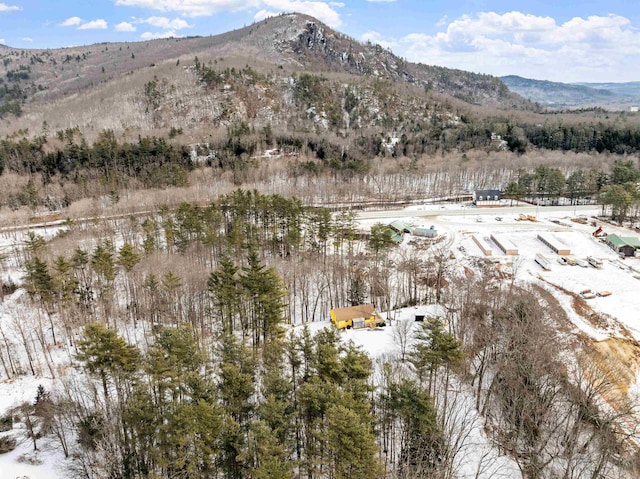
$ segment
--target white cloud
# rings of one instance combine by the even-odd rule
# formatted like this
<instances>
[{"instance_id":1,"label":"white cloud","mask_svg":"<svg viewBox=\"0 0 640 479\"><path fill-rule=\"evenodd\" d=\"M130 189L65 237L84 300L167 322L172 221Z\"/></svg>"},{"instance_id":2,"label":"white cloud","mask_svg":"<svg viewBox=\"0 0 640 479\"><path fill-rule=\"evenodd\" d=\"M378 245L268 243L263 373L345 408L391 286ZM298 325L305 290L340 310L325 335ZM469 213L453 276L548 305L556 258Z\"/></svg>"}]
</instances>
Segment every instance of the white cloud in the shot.
<instances>
[{"instance_id":1,"label":"white cloud","mask_svg":"<svg viewBox=\"0 0 640 479\"><path fill-rule=\"evenodd\" d=\"M0 44L5 44L5 39L1 38L0 39Z\"/></svg>"},{"instance_id":2,"label":"white cloud","mask_svg":"<svg viewBox=\"0 0 640 479\"><path fill-rule=\"evenodd\" d=\"M82 23L82 19L79 17L75 16L67 19L58 25L65 27L79 25Z\"/></svg>"},{"instance_id":3,"label":"white cloud","mask_svg":"<svg viewBox=\"0 0 640 479\"><path fill-rule=\"evenodd\" d=\"M342 2L330 1L329 4L330 6L335 7L342 8L346 6L346 4Z\"/></svg>"},{"instance_id":4,"label":"white cloud","mask_svg":"<svg viewBox=\"0 0 640 479\"><path fill-rule=\"evenodd\" d=\"M369 42L373 44L377 44L384 48L395 49L399 46L398 41L391 39L385 39L379 32L373 31L368 31L361 35L360 40L363 42Z\"/></svg>"},{"instance_id":5,"label":"white cloud","mask_svg":"<svg viewBox=\"0 0 640 479\"><path fill-rule=\"evenodd\" d=\"M136 27L132 24L128 22L121 22L114 27L116 31L121 32L134 32L136 31Z\"/></svg>"},{"instance_id":6,"label":"white cloud","mask_svg":"<svg viewBox=\"0 0 640 479\"><path fill-rule=\"evenodd\" d=\"M165 17L152 16L146 19L142 19L137 21L136 23L143 23L148 24L155 27L162 28L168 30L178 30L186 28L192 28L193 26L183 19L179 18L170 19Z\"/></svg>"},{"instance_id":7,"label":"white cloud","mask_svg":"<svg viewBox=\"0 0 640 479\"><path fill-rule=\"evenodd\" d=\"M107 29L108 26L106 21L103 19L97 19L83 24L78 27L79 30L100 29Z\"/></svg>"},{"instance_id":8,"label":"white cloud","mask_svg":"<svg viewBox=\"0 0 640 479\"><path fill-rule=\"evenodd\" d=\"M195 17L202 16L211 16L221 12L229 11L234 12L254 9L259 10L256 15L263 16L274 12L278 13L287 12L299 12L313 16L333 27L341 26L340 14L332 7L340 7L341 2L335 5L325 1L301 0L115 0L115 4L121 6L129 6L167 12L177 12L187 16Z\"/></svg>"},{"instance_id":9,"label":"white cloud","mask_svg":"<svg viewBox=\"0 0 640 479\"><path fill-rule=\"evenodd\" d=\"M398 41L400 53L412 61L498 75L516 74L527 77L560 81L631 81L640 76L640 33L630 20L619 15L576 17L560 24L550 17L514 12L500 14L493 12L483 12L472 16L466 15L452 21L445 19L438 24L441 30L432 35L417 33L407 35ZM382 45L381 38L371 40ZM394 44L392 40L387 39L387 43Z\"/></svg>"},{"instance_id":10,"label":"white cloud","mask_svg":"<svg viewBox=\"0 0 640 479\"><path fill-rule=\"evenodd\" d=\"M7 5L3 3L0 3L0 12L14 11L18 11L23 9L22 8L18 6L13 6Z\"/></svg>"},{"instance_id":11,"label":"white cloud","mask_svg":"<svg viewBox=\"0 0 640 479\"><path fill-rule=\"evenodd\" d=\"M180 36L174 31L168 31L166 32L144 32L140 37L144 40L149 40L167 38L179 38Z\"/></svg>"},{"instance_id":12,"label":"white cloud","mask_svg":"<svg viewBox=\"0 0 640 479\"><path fill-rule=\"evenodd\" d=\"M33 42L33 39L30 37L21 37L20 40L24 42L31 43Z\"/></svg>"},{"instance_id":13,"label":"white cloud","mask_svg":"<svg viewBox=\"0 0 640 479\"><path fill-rule=\"evenodd\" d=\"M259 11L254 15L254 20L257 21L261 21L265 19L270 17L277 16L278 12L269 11L264 9L263 9Z\"/></svg>"},{"instance_id":14,"label":"white cloud","mask_svg":"<svg viewBox=\"0 0 640 479\"><path fill-rule=\"evenodd\" d=\"M239 11L259 7L262 2L259 0L116 0L114 4L122 6L130 6L161 11L173 11L182 13L191 16L210 16L223 11Z\"/></svg>"}]
</instances>

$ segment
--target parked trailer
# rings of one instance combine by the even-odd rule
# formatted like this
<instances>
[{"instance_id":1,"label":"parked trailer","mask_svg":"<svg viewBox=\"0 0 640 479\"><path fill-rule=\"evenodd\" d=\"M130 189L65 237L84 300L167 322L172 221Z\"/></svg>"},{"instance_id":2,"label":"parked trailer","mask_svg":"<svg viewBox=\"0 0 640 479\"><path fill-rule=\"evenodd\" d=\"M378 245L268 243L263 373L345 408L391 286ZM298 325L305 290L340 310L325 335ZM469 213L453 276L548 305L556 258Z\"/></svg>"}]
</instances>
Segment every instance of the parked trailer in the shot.
<instances>
[{"instance_id":1,"label":"parked trailer","mask_svg":"<svg viewBox=\"0 0 640 479\"><path fill-rule=\"evenodd\" d=\"M562 257L567 265L573 266L577 265L577 260L573 256L567 255L569 256L564 256Z\"/></svg>"},{"instance_id":2,"label":"parked trailer","mask_svg":"<svg viewBox=\"0 0 640 479\"><path fill-rule=\"evenodd\" d=\"M500 235L495 234L491 234L490 238L499 248L505 255L517 255L519 254L517 246L510 240Z\"/></svg>"},{"instance_id":3,"label":"parked trailer","mask_svg":"<svg viewBox=\"0 0 640 479\"><path fill-rule=\"evenodd\" d=\"M558 256L557 260L559 264L565 265L569 265L573 266L577 265L577 260L571 256Z\"/></svg>"},{"instance_id":4,"label":"parked trailer","mask_svg":"<svg viewBox=\"0 0 640 479\"><path fill-rule=\"evenodd\" d=\"M551 264L550 260L543 255L541 254L536 254L535 258L535 262L539 264L545 271L549 271L551 268Z\"/></svg>"},{"instance_id":5,"label":"parked trailer","mask_svg":"<svg viewBox=\"0 0 640 479\"><path fill-rule=\"evenodd\" d=\"M565 245L561 242L554 236L552 234L544 233L538 233L537 238L557 254L562 255L570 255L571 253L570 248Z\"/></svg>"},{"instance_id":6,"label":"parked trailer","mask_svg":"<svg viewBox=\"0 0 640 479\"><path fill-rule=\"evenodd\" d=\"M603 265L603 262L600 260L594 257L589 256L588 258L587 256L587 262L592 266L598 269L602 269Z\"/></svg>"},{"instance_id":7,"label":"parked trailer","mask_svg":"<svg viewBox=\"0 0 640 479\"><path fill-rule=\"evenodd\" d=\"M479 236L475 234L471 237L476 244L481 250L485 256L491 256L492 254L492 250L490 246L484 239Z\"/></svg>"}]
</instances>

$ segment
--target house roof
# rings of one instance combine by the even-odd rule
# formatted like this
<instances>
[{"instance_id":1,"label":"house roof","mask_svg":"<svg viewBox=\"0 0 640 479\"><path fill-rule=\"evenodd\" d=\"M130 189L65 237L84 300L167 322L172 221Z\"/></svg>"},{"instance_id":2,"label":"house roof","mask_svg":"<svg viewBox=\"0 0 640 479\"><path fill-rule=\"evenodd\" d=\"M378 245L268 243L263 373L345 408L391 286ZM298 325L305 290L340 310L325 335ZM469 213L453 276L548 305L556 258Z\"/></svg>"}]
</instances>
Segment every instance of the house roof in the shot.
<instances>
[{"instance_id":1,"label":"house roof","mask_svg":"<svg viewBox=\"0 0 640 479\"><path fill-rule=\"evenodd\" d=\"M403 234L401 233L393 232L393 233L391 236L391 240L395 243L397 244L402 243L403 239Z\"/></svg>"},{"instance_id":2,"label":"house roof","mask_svg":"<svg viewBox=\"0 0 640 479\"><path fill-rule=\"evenodd\" d=\"M398 232L402 233L403 232L411 233L413 231L413 227L402 221L398 220L397 220L390 223L389 226L390 227Z\"/></svg>"},{"instance_id":3,"label":"house roof","mask_svg":"<svg viewBox=\"0 0 640 479\"><path fill-rule=\"evenodd\" d=\"M372 304L364 304L366 305L361 305L343 308L337 308L332 310L336 321L345 321L350 319L359 318L368 318L372 316L375 308Z\"/></svg>"},{"instance_id":4,"label":"house roof","mask_svg":"<svg viewBox=\"0 0 640 479\"><path fill-rule=\"evenodd\" d=\"M623 237L622 239L629 245L634 247L635 248L640 248L640 238L636 237Z\"/></svg>"},{"instance_id":5,"label":"house roof","mask_svg":"<svg viewBox=\"0 0 640 479\"><path fill-rule=\"evenodd\" d=\"M611 234L606 237L606 241L615 247L618 248L625 246L630 246L636 248L640 248L640 240L636 237L622 237L616 234Z\"/></svg>"},{"instance_id":6,"label":"house roof","mask_svg":"<svg viewBox=\"0 0 640 479\"><path fill-rule=\"evenodd\" d=\"M502 197L502 193L501 190L495 189L489 189L487 190L476 190L475 193L476 199L480 196L484 197L482 198L486 198L489 196L493 197L494 196Z\"/></svg>"}]
</instances>

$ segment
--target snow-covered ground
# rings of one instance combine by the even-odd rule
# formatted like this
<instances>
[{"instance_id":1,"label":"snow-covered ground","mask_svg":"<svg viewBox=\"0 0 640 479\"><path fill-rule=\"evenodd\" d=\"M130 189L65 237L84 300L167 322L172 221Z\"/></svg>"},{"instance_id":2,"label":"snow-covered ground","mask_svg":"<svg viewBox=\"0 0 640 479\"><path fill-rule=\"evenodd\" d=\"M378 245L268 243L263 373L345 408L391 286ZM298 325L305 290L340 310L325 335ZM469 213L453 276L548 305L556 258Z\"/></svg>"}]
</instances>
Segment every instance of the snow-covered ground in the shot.
<instances>
[{"instance_id":1,"label":"snow-covered ground","mask_svg":"<svg viewBox=\"0 0 640 479\"><path fill-rule=\"evenodd\" d=\"M484 255L471 236L475 234L485 240L491 248L493 261L515 266L517 281L534 281L547 286L549 290L563 305L576 326L595 339L602 339L621 332L614 330L600 331L588 324L570 308L572 298L549 283L577 294L588 289L596 293L606 291L611 292L610 296L589 299L588 303L594 311L611 316L630 332L636 340L640 340L640 298L636 292L640 290L640 264L640 258L629 258L621 260L613 250L591 234L596 228L590 225L592 217L600 213L600 208L592 206L537 208L533 206L522 207L478 208L454 204L438 205L413 205L401 211L377 212L365 212L360 215L360 222L364 228L378 222L386 223L396 220L401 220L415 227L435 227L439 233L447 236L445 244L449 245L460 263ZM581 259L591 256L603 260L603 268L562 265L556 261L558 256L536 237L540 233L550 233L571 249L571 256ZM498 234L514 243L519 253L518 257L505 255L490 238L491 234ZM544 271L535 261L535 257L540 252L552 261L551 271ZM635 232L604 224L604 231L627 236L640 236ZM530 215L537 215L538 221L517 221L520 212ZM570 221L578 215L590 218L587 225Z\"/></svg>"},{"instance_id":2,"label":"snow-covered ground","mask_svg":"<svg viewBox=\"0 0 640 479\"><path fill-rule=\"evenodd\" d=\"M435 227L444 238L440 244L451 249L460 265L470 264L484 255L471 238L473 234L485 239L492 249L492 258L515 271L517 282L535 282L544 287L558 299L577 329L595 340L628 334L640 341L640 295L640 280L635 278L640 273L630 270L631 265L640 271L640 258L619 259L615 252L591 235L595 227L570 221L575 212L590 217L601 212L597 207L540 208L536 213L536 207L472 208L456 204L438 205L413 205L405 210L365 212L358 214L359 227L364 230L379 222L386 223L398 219L417 227ZM480 464L488 469L478 477L521 477L515 463L505 456L499 455L482 429L483 420L473 412L463 460L459 465L459 478L474 477ZM56 479L65 477L63 470L64 460L60 451L45 446L37 458L41 465L32 465L19 458L32 457L32 445L18 427L9 433L22 438L22 443L11 453L0 455L0 478ZM341 333L343 339L362 347L374 360L399 355L399 346L394 334L403 323L414 323L414 314L439 314L435 306L400 309L391 313L392 320L386 328L371 330L348 330ZM26 401L33 402L39 383L49 390L55 390L55 381L45 377L23 376L0 383L0 415ZM573 310L573 298L559 288L575 293L588 289L595 292L610 291L611 296L589 299L588 303L594 311L608 315L624 326L604 330L593 325ZM602 269L563 265L556 262L557 256L537 238L537 233L551 233L570 248L572 256L583 259L590 255L605 261ZM11 324L20 310L18 293L0 306L0 326ZM519 251L518 257L504 255L489 236L498 233L515 244ZM0 238L0 250L8 251L24 240L24 233L5 233ZM539 252L553 260L551 271L545 271L533 260ZM516 221L519 211L529 214L537 214L538 222ZM4 277L20 278L20 272L11 264L6 264ZM472 396L460 387L460 405L473 404ZM604 224L605 231L630 236L639 235ZM331 326L329 322L311 323L312 330ZM58 228L50 228L37 234L54 235ZM408 248L412 237L407 234L401 248ZM59 358L68 357L66 351L58 351ZM631 390L640 390L637 384L631 386Z\"/></svg>"},{"instance_id":3,"label":"snow-covered ground","mask_svg":"<svg viewBox=\"0 0 640 479\"><path fill-rule=\"evenodd\" d=\"M449 388L450 403L447 409L449 434L461 441L457 444L458 450L454 460L457 479L473 479L504 478L517 479L522 477L517 465L510 457L499 453L485 433L483 427L484 421L475 408L473 392L464 386L453 381ZM421 323L415 321L415 315L443 316L445 312L440 305L426 305L399 309L392 312L382 312L383 317L393 317L386 327L373 329L345 330L340 331L341 339L346 343L351 342L365 351L372 359L376 368L381 361L393 360L399 362L401 347L397 336L404 336L407 331L414 332ZM332 328L331 322L311 323L308 327L312 333L324 328ZM304 326L300 325L293 329L298 330Z\"/></svg>"}]
</instances>

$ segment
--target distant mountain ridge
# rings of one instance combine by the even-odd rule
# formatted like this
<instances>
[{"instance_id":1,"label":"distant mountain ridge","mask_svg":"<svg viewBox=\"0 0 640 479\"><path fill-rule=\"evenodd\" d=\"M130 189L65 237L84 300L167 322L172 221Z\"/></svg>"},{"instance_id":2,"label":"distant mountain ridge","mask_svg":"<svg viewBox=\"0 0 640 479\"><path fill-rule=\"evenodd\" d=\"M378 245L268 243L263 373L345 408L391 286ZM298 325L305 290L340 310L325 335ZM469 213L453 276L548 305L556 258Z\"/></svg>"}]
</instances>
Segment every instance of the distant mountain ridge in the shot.
<instances>
[{"instance_id":1,"label":"distant mountain ridge","mask_svg":"<svg viewBox=\"0 0 640 479\"><path fill-rule=\"evenodd\" d=\"M600 107L617 110L626 109L640 103L640 82L620 83L579 83L571 84L541 80L529 79L514 75L499 77L510 90L544 107L555 108L571 108Z\"/></svg>"},{"instance_id":2,"label":"distant mountain ridge","mask_svg":"<svg viewBox=\"0 0 640 479\"><path fill-rule=\"evenodd\" d=\"M603 90L607 90L613 93L633 97L640 97L640 81L632 81L634 82L614 83L591 83L585 82L575 83L575 85L585 86L594 89Z\"/></svg>"}]
</instances>

